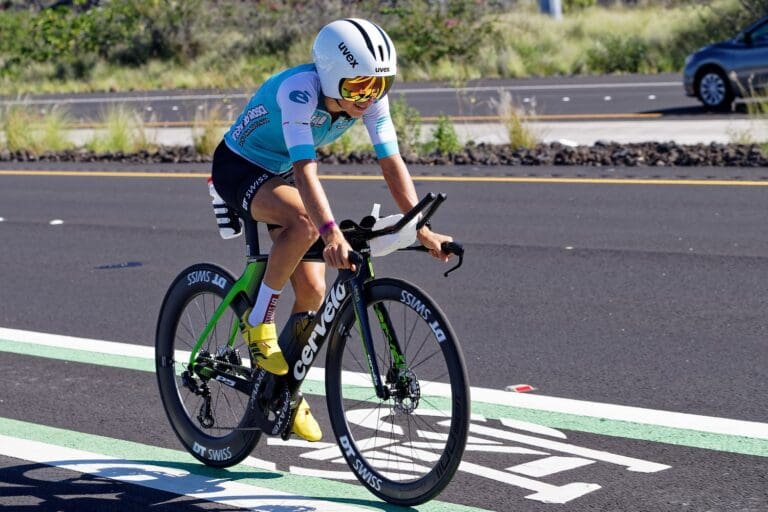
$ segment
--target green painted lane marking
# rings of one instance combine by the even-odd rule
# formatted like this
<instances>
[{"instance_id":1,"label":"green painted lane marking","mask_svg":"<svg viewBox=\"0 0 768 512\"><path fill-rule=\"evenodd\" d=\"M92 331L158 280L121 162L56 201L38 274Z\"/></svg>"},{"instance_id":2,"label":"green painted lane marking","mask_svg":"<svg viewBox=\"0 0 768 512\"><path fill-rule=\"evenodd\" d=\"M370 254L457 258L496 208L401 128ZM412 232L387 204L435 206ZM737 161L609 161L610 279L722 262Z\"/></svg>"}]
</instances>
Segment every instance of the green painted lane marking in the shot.
<instances>
[{"instance_id":1,"label":"green painted lane marking","mask_svg":"<svg viewBox=\"0 0 768 512\"><path fill-rule=\"evenodd\" d=\"M67 430L0 417L0 435L80 450L81 449L129 461L182 470L197 475L237 482L244 484L373 510L396 511L405 509L378 500L362 486L307 476L299 476L279 471L269 471L242 464L226 469L215 469L202 464L185 452L90 434ZM480 512L484 509L438 501L432 501L411 509L426 512Z\"/></svg>"},{"instance_id":2,"label":"green painted lane marking","mask_svg":"<svg viewBox=\"0 0 768 512\"><path fill-rule=\"evenodd\" d=\"M32 344L10 340L0 338L0 352L6 352L66 361L133 370L155 372L154 360L145 358L110 354L65 348L56 348L48 346Z\"/></svg>"},{"instance_id":3,"label":"green painted lane marking","mask_svg":"<svg viewBox=\"0 0 768 512\"><path fill-rule=\"evenodd\" d=\"M472 412L491 419L510 418L555 428L609 436L755 456L768 457L768 439L703 431L699 430L638 423L634 422L512 406L503 404L483 402L483 396L474 396L472 404ZM0 351L32 356L148 372L155 372L153 359L33 344L0 338ZM345 385L344 397L352 399L373 401L369 390ZM301 389L307 394L325 395L324 381L307 378ZM422 404L431 409L444 410L451 408L448 398L431 396Z\"/></svg>"}]
</instances>

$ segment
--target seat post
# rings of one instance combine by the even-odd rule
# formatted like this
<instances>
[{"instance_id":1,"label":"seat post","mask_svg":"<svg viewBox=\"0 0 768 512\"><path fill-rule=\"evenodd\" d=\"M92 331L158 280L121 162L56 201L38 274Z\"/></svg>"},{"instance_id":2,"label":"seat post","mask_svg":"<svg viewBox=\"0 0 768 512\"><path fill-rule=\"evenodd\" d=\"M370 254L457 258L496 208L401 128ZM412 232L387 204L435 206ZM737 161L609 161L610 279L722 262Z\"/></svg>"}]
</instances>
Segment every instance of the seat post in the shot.
<instances>
[{"instance_id":1,"label":"seat post","mask_svg":"<svg viewBox=\"0 0 768 512\"><path fill-rule=\"evenodd\" d=\"M258 232L258 223L250 217L242 217L245 231L246 251L246 256L248 261L252 261L259 258L261 256L260 252Z\"/></svg>"}]
</instances>

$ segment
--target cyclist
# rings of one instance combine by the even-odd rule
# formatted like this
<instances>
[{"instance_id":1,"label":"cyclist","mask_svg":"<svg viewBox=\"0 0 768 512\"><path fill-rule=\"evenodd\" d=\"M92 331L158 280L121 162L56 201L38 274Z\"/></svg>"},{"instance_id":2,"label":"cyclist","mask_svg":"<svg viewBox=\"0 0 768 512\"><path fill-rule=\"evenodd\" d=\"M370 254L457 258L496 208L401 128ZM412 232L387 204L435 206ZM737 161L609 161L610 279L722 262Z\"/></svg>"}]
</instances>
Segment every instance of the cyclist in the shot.
<instances>
[{"instance_id":1,"label":"cyclist","mask_svg":"<svg viewBox=\"0 0 768 512\"><path fill-rule=\"evenodd\" d=\"M362 19L344 19L332 22L319 30L312 48L313 62L287 69L267 79L251 98L214 153L212 175L214 187L231 208L267 224L273 244L263 280L254 305L240 321L243 335L258 366L276 375L284 375L290 370L278 344L274 317L275 305L289 279L296 295L292 313L315 311L320 306L325 294L324 263L302 262L302 257L320 237L324 243L323 258L332 268L353 268L348 259L350 247L335 222L329 203L318 176L315 148L337 139L361 117L370 136L386 182L396 204L404 213L419 202L412 179L399 153L396 135L390 116L387 94L396 76L396 52L391 39L378 25ZM305 399L298 406L293 432L306 440L317 441L323 435ZM418 239L435 257L447 262L449 255L440 252L441 244L452 237L432 232L426 225L417 232Z\"/></svg>"}]
</instances>

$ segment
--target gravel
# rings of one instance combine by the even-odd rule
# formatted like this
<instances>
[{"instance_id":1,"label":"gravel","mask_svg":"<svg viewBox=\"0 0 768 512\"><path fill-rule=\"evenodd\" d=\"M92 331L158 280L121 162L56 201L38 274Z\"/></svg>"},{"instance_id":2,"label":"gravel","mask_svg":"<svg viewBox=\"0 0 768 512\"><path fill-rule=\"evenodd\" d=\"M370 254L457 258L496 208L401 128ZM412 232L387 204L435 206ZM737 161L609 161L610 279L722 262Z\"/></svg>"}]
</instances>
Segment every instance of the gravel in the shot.
<instances>
[{"instance_id":1,"label":"gravel","mask_svg":"<svg viewBox=\"0 0 768 512\"><path fill-rule=\"evenodd\" d=\"M514 148L508 145L471 144L456 153L443 154L439 152L420 156L406 151L403 156L407 163L427 165L548 166L564 166L661 167L665 166L690 167L768 167L768 150L756 144L723 144L719 143L688 145L682 145L672 142L653 142L626 144L610 142L598 142L591 146L569 146L558 143L541 144L531 149ZM53 153L46 152L39 155L26 151L16 151L0 150L0 161L83 162L162 163L199 163L210 162L210 156L199 154L192 146L164 146L156 150L126 154L121 152L111 153L95 153L83 148ZM371 164L376 162L375 153L366 151L345 154L333 154L322 148L318 152L320 162L331 164Z\"/></svg>"}]
</instances>

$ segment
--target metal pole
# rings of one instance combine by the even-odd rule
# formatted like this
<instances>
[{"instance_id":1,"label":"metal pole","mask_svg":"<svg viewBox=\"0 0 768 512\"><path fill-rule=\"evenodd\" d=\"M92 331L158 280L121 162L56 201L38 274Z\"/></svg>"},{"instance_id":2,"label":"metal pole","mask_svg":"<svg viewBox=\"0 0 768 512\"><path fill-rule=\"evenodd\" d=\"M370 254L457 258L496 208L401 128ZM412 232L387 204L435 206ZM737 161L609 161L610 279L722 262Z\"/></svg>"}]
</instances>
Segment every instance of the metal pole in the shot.
<instances>
[{"instance_id":1,"label":"metal pole","mask_svg":"<svg viewBox=\"0 0 768 512\"><path fill-rule=\"evenodd\" d=\"M561 0L539 0L541 12L549 15L558 20L562 20L562 5Z\"/></svg>"}]
</instances>

